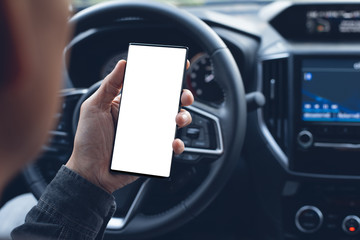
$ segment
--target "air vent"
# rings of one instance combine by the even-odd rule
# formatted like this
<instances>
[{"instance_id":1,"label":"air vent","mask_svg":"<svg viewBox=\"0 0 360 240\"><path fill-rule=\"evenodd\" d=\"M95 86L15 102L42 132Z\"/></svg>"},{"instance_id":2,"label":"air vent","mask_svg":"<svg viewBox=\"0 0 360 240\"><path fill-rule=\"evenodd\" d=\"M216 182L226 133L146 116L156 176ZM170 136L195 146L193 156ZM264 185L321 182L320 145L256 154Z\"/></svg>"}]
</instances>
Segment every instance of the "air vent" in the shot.
<instances>
[{"instance_id":1,"label":"air vent","mask_svg":"<svg viewBox=\"0 0 360 240\"><path fill-rule=\"evenodd\" d=\"M264 116L266 124L271 133L281 148L285 151L287 147L288 108L288 91L288 59L286 58L280 59L266 60L262 62L263 76L263 92L265 96L266 100L266 104L264 108Z\"/></svg>"}]
</instances>

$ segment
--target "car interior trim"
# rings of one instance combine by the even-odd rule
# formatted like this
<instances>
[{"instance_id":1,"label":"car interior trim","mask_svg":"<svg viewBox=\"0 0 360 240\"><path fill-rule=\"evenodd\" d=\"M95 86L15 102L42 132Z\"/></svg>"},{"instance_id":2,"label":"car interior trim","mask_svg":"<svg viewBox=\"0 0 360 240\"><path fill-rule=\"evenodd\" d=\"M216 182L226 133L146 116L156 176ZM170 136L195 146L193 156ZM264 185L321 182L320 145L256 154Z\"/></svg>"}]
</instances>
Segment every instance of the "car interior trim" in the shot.
<instances>
[{"instance_id":1,"label":"car interior trim","mask_svg":"<svg viewBox=\"0 0 360 240\"><path fill-rule=\"evenodd\" d=\"M220 122L218 118L215 116L211 114L193 106L187 106L189 107L184 107L184 108L195 112L200 115L204 116L211 119L215 122L216 129L216 133L217 145L216 149L207 149L197 148L185 147L185 151L183 152L192 153L199 153L213 155L220 155L223 153L224 149L223 144L223 140L221 132Z\"/></svg>"},{"instance_id":2,"label":"car interior trim","mask_svg":"<svg viewBox=\"0 0 360 240\"><path fill-rule=\"evenodd\" d=\"M106 228L109 230L120 230L124 228L131 220L136 214L140 204L145 195L147 189L151 178L147 178L141 185L131 205L124 218L120 218L112 217L109 222L109 223Z\"/></svg>"},{"instance_id":3,"label":"car interior trim","mask_svg":"<svg viewBox=\"0 0 360 240\"><path fill-rule=\"evenodd\" d=\"M275 140L265 123L264 117L263 114L263 110L264 109L260 108L257 111L257 115L258 123L261 135L265 140L276 159L285 169L288 169L289 165L289 161L287 156L286 155ZM258 67L258 71L257 84L258 88L257 91L263 92L262 87L263 89L262 79L262 61L267 60L281 59L290 57L288 53L283 53L279 54L276 54L270 55L264 58L262 56L261 61L259 61Z\"/></svg>"},{"instance_id":4,"label":"car interior trim","mask_svg":"<svg viewBox=\"0 0 360 240\"><path fill-rule=\"evenodd\" d=\"M349 149L360 149L360 144L346 143L331 143L319 142L315 142L314 145L315 147L332 148Z\"/></svg>"}]
</instances>

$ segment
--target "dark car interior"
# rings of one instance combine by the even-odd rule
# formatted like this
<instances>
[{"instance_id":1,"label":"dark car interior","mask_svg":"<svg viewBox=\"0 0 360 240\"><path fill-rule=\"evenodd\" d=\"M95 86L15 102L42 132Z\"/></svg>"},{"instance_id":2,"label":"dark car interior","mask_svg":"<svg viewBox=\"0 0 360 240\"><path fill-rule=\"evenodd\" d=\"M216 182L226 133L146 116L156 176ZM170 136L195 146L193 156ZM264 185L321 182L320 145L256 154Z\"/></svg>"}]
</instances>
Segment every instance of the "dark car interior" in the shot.
<instances>
[{"instance_id":1,"label":"dark car interior","mask_svg":"<svg viewBox=\"0 0 360 240\"><path fill-rule=\"evenodd\" d=\"M101 4L73 6L69 24L74 27L74 35L64 50L64 83L59 95L63 101L61 110L55 117L58 126L52 130L40 156L7 186L0 204L0 222L6 222L4 215L21 206L9 203L25 194L34 195L34 204L58 170L68 159L71 153L81 105L100 85L103 78L110 73L119 59L126 59L129 42L188 46L191 65L187 72L183 87L189 89L195 97L194 105L185 108L192 114L192 124L178 131L177 135L184 141L186 148L183 154L174 157L170 180L143 178L115 192L117 210L107 227L105 239L193 240L197 239L220 240L277 240L324 239L347 240L360 239L360 23L360 1L205 1L200 4L181 4L174 6L166 3L149 1L105 1ZM10 233L0 228L0 239ZM17 216L22 222L28 209ZM150 106L161 111L161 105ZM158 85L159 92L167 90Z\"/></svg>"}]
</instances>

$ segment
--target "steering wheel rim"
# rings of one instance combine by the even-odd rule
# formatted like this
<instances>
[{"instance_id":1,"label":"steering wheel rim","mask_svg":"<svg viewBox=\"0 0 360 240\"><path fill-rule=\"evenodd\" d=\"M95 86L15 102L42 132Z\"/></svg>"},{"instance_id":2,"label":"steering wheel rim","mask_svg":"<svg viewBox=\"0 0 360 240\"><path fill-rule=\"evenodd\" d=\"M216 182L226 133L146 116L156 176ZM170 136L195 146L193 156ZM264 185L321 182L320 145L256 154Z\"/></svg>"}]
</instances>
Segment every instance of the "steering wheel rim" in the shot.
<instances>
[{"instance_id":1,"label":"steering wheel rim","mask_svg":"<svg viewBox=\"0 0 360 240\"><path fill-rule=\"evenodd\" d=\"M223 139L224 151L217 160L211 163L209 174L196 190L185 199L177 205L165 212L154 216L136 215L124 229L113 231L107 231L108 235L116 234L128 239L140 239L144 236L149 237L165 233L187 222L206 208L222 189L239 159L245 134L246 122L246 105L244 89L239 71L234 59L227 47L217 34L201 20L187 12L172 6L153 2L141 2L137 1L125 2L115 1L96 5L80 12L70 19L70 24L74 26L76 36L90 29L100 27L118 16L125 17L134 17L157 18L174 23L199 42L212 61L216 78L220 75L222 80L219 84L224 89L225 97L224 103L218 108L195 102L194 107L215 115L219 120ZM37 183L29 186L38 197L44 188L43 180L38 171L28 167L24 174L27 180L33 182L35 178Z\"/></svg>"}]
</instances>

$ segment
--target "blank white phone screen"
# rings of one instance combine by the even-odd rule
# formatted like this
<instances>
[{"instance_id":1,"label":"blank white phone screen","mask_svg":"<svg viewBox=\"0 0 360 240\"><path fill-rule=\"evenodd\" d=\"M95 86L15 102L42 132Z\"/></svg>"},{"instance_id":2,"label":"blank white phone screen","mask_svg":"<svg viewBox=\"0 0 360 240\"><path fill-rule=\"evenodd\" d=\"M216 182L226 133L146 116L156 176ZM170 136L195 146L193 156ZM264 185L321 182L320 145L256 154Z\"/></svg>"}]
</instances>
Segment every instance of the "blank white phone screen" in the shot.
<instances>
[{"instance_id":1,"label":"blank white phone screen","mask_svg":"<svg viewBox=\"0 0 360 240\"><path fill-rule=\"evenodd\" d=\"M116 133L115 138L111 166L111 170L141 174L163 177L169 177L170 175L172 156L173 152L172 145L175 136L176 126L175 119L179 109L179 103L186 61L187 52L187 48L181 47L170 47L143 45L136 45L130 44L129 48L122 94Z\"/></svg>"}]
</instances>

